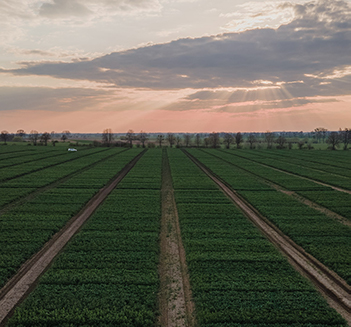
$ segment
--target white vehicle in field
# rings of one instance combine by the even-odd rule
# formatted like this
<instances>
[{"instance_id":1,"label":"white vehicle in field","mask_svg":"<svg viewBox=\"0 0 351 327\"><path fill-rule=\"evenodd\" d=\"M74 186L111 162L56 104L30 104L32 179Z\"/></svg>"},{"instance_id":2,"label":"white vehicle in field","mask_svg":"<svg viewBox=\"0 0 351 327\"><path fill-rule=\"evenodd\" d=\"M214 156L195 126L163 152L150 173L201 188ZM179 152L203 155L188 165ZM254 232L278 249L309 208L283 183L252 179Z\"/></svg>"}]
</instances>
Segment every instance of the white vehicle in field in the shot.
<instances>
[{"instance_id":1,"label":"white vehicle in field","mask_svg":"<svg viewBox=\"0 0 351 327\"><path fill-rule=\"evenodd\" d=\"M74 148L68 148L68 151L74 152L78 150Z\"/></svg>"}]
</instances>

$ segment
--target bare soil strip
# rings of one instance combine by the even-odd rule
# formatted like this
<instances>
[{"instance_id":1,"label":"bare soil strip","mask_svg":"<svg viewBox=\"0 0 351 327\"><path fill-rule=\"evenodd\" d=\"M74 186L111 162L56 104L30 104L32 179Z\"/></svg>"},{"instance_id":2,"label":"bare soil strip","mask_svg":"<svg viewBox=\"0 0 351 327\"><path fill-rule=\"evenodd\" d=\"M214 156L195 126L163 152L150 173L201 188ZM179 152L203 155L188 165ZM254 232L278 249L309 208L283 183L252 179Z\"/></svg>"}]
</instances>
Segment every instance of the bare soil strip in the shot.
<instances>
[{"instance_id":1,"label":"bare soil strip","mask_svg":"<svg viewBox=\"0 0 351 327\"><path fill-rule=\"evenodd\" d=\"M351 194L351 190L349 190L334 186L326 183L320 182L316 180L306 177L300 176L300 175L289 172L267 165L260 163L259 164L270 168L277 171L282 172L286 174L301 178L315 183L324 186L329 187L337 191L345 193Z\"/></svg>"},{"instance_id":2,"label":"bare soil strip","mask_svg":"<svg viewBox=\"0 0 351 327\"><path fill-rule=\"evenodd\" d=\"M16 306L33 290L38 279L48 268L51 263L56 256L89 218L97 208L105 199L108 195L126 175L133 167L145 152L144 150L122 169L115 178L96 194L79 213L68 222L64 228L53 236L53 238L44 245L42 249L24 264L13 278L9 280L7 284L0 290L0 326L5 326L6 321L12 314Z\"/></svg>"},{"instance_id":3,"label":"bare soil strip","mask_svg":"<svg viewBox=\"0 0 351 327\"><path fill-rule=\"evenodd\" d=\"M41 187L38 188L31 193L27 195L4 206L0 211L0 216L12 208L28 201L34 198L39 194L54 188L70 179L75 176L87 170L92 168L96 165L112 157L120 154L128 150L128 149L119 152L111 155L87 166L64 177L48 185Z\"/></svg>"},{"instance_id":4,"label":"bare soil strip","mask_svg":"<svg viewBox=\"0 0 351 327\"><path fill-rule=\"evenodd\" d=\"M293 191L288 190L283 187L265 179L253 173L251 173L268 185L272 187L278 191L292 197L302 203L326 215L331 218L336 220L341 223L347 226L351 227L351 221L347 219L347 218L332 211L300 195Z\"/></svg>"},{"instance_id":5,"label":"bare soil strip","mask_svg":"<svg viewBox=\"0 0 351 327\"><path fill-rule=\"evenodd\" d=\"M351 221L346 218L345 217L334 212L318 204L303 197L299 195L294 192L291 192L291 196L293 197L302 203L307 205L310 207L323 213L329 217L336 220L341 223L347 226L351 227ZM280 192L287 193L287 192L283 190L279 190L282 191Z\"/></svg>"},{"instance_id":6,"label":"bare soil strip","mask_svg":"<svg viewBox=\"0 0 351 327\"><path fill-rule=\"evenodd\" d=\"M24 164L24 163L27 164L34 163L32 162L44 160L50 158L58 157L63 155L67 153L57 153L54 155L52 155L44 157L31 160L27 161L23 161L19 163L11 164L9 164L5 166L0 167L0 169L11 167L13 167ZM54 151L55 150L50 150L46 153L53 153ZM32 153L34 154L29 154L29 156L34 155L36 155L36 153ZM8 159L12 159L14 158L10 158ZM28 156L27 154L26 156ZM19 155L18 157L20 157Z\"/></svg>"},{"instance_id":7,"label":"bare soil strip","mask_svg":"<svg viewBox=\"0 0 351 327\"><path fill-rule=\"evenodd\" d=\"M266 164L260 163L251 159L245 157L239 156L240 157L256 163L262 166L270 168L276 171L277 171L303 179L310 181L323 186L329 187L337 191L346 193L351 194L351 190L349 190L338 187L325 183L306 177L293 173L277 168L274 167ZM336 175L339 177L342 175ZM343 176L341 176L345 178L347 177ZM319 170L313 169L317 171ZM322 171L325 173L327 172Z\"/></svg>"},{"instance_id":8,"label":"bare soil strip","mask_svg":"<svg viewBox=\"0 0 351 327\"><path fill-rule=\"evenodd\" d=\"M321 170L323 169L314 168L297 163L292 163L297 167L310 169L314 171L323 173L327 173L331 175L347 179L350 177L348 177L338 173L332 173L327 171ZM279 159L274 158L270 157L267 157L261 154L259 154L261 157L262 158L276 159L278 162L278 160L283 163L287 161L289 162L288 157L286 157ZM305 158L299 158L299 160L307 161L311 163L320 163L318 162L309 160ZM333 164L328 164L328 166L333 167L340 168L342 167L331 165ZM286 159L288 160L283 160Z\"/></svg>"},{"instance_id":9,"label":"bare soil strip","mask_svg":"<svg viewBox=\"0 0 351 327\"><path fill-rule=\"evenodd\" d=\"M213 154L210 154L213 156L245 171L250 174L255 176L257 178L278 191L290 196L294 198L300 202L308 206L325 214L329 217L336 220L341 223L347 226L351 227L351 221L345 217L334 212L300 195L293 191L291 191L265 178L242 167L240 167L224 159Z\"/></svg>"},{"instance_id":10,"label":"bare soil strip","mask_svg":"<svg viewBox=\"0 0 351 327\"><path fill-rule=\"evenodd\" d=\"M351 287L339 276L334 272L329 269L286 236L274 225L234 191L219 179L206 167L186 151L184 151L192 161L202 169L222 190L263 233L279 250L289 258L289 260L297 270L312 281L317 288L327 300L329 304L338 312L339 312L351 327Z\"/></svg>"},{"instance_id":11,"label":"bare soil strip","mask_svg":"<svg viewBox=\"0 0 351 327\"><path fill-rule=\"evenodd\" d=\"M194 326L195 321L194 316L194 305L191 298L190 284L186 266L185 251L182 242L178 216L175 200L169 163L166 150L163 151L162 188L162 215L160 239L160 246L161 248L159 269L160 281L159 305L161 314L159 320L159 326L176 327Z\"/></svg>"},{"instance_id":12,"label":"bare soil strip","mask_svg":"<svg viewBox=\"0 0 351 327\"><path fill-rule=\"evenodd\" d=\"M7 178L1 181L1 182L5 182L21 177L49 168L51 168L57 166L61 164L67 163L90 155L89 153L79 157L74 157L68 160L61 162L56 163L40 168L27 172L17 175L16 176ZM108 149L105 150L105 149L100 152L107 151L108 151ZM84 149L85 151L87 150L85 149Z\"/></svg>"}]
</instances>

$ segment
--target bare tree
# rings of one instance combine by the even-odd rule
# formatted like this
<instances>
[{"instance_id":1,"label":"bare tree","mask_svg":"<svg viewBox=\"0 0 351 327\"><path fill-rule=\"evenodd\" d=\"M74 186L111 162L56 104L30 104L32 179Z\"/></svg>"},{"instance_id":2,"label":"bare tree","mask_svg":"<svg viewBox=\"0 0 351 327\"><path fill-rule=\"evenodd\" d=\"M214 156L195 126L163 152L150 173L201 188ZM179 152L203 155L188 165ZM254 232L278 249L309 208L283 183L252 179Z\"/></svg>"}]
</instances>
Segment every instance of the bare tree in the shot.
<instances>
[{"instance_id":1,"label":"bare tree","mask_svg":"<svg viewBox=\"0 0 351 327\"><path fill-rule=\"evenodd\" d=\"M32 141L34 146L37 145L37 141L39 137L39 135L38 131L34 130L33 130L30 132L30 136L29 137L31 141Z\"/></svg>"},{"instance_id":2,"label":"bare tree","mask_svg":"<svg viewBox=\"0 0 351 327\"><path fill-rule=\"evenodd\" d=\"M335 151L337 146L338 148L341 141L339 133L335 132L331 132L328 137L326 142L331 145L331 149Z\"/></svg>"},{"instance_id":3,"label":"bare tree","mask_svg":"<svg viewBox=\"0 0 351 327\"><path fill-rule=\"evenodd\" d=\"M47 143L50 138L51 140L51 136L50 133L46 132L44 132L40 137L40 142L43 142L46 147L47 145Z\"/></svg>"},{"instance_id":4,"label":"bare tree","mask_svg":"<svg viewBox=\"0 0 351 327\"><path fill-rule=\"evenodd\" d=\"M16 134L20 137L22 138L25 137L26 134L24 130L22 129L18 129L20 130L17 130Z\"/></svg>"},{"instance_id":5,"label":"bare tree","mask_svg":"<svg viewBox=\"0 0 351 327\"><path fill-rule=\"evenodd\" d=\"M132 141L133 143L134 135L134 131L131 129L130 128L126 134L126 138L129 143L129 145L132 149L133 146Z\"/></svg>"},{"instance_id":6,"label":"bare tree","mask_svg":"<svg viewBox=\"0 0 351 327\"><path fill-rule=\"evenodd\" d=\"M175 140L176 144L177 145L175 146L179 148L181 145L181 138L178 134L178 136L176 136Z\"/></svg>"},{"instance_id":7,"label":"bare tree","mask_svg":"<svg viewBox=\"0 0 351 327\"><path fill-rule=\"evenodd\" d=\"M324 144L324 142L328 131L327 129L322 127L319 127L314 129L314 133L318 143L322 142L321 141L321 139Z\"/></svg>"},{"instance_id":8,"label":"bare tree","mask_svg":"<svg viewBox=\"0 0 351 327\"><path fill-rule=\"evenodd\" d=\"M254 147L254 143L256 143L256 138L254 134L252 133L250 133L248 137L248 142L250 145L250 149L253 149Z\"/></svg>"},{"instance_id":9,"label":"bare tree","mask_svg":"<svg viewBox=\"0 0 351 327\"><path fill-rule=\"evenodd\" d=\"M304 145L305 145L305 142L300 140L301 141L297 141L299 142L297 143L300 150L302 150Z\"/></svg>"},{"instance_id":10,"label":"bare tree","mask_svg":"<svg viewBox=\"0 0 351 327\"><path fill-rule=\"evenodd\" d=\"M319 128L315 128L313 132L314 132L315 137L318 143L320 143L320 142L322 138L322 133L321 128L317 127Z\"/></svg>"},{"instance_id":11,"label":"bare tree","mask_svg":"<svg viewBox=\"0 0 351 327\"><path fill-rule=\"evenodd\" d=\"M175 141L175 137L173 133L168 133L167 136L167 141L168 141L171 148L172 148L173 145Z\"/></svg>"},{"instance_id":12,"label":"bare tree","mask_svg":"<svg viewBox=\"0 0 351 327\"><path fill-rule=\"evenodd\" d=\"M241 133L242 132L238 132L237 134L236 132L235 138L235 142L237 146L238 149L242 147L240 145L243 141L243 137Z\"/></svg>"},{"instance_id":13,"label":"bare tree","mask_svg":"<svg viewBox=\"0 0 351 327\"><path fill-rule=\"evenodd\" d=\"M163 134L159 134L158 136L157 134L157 140L159 143L159 147L162 147L162 142L164 139L164 135Z\"/></svg>"},{"instance_id":14,"label":"bare tree","mask_svg":"<svg viewBox=\"0 0 351 327\"><path fill-rule=\"evenodd\" d=\"M2 130L0 136L1 136L1 140L3 140L5 145L7 144L7 141L9 136L9 132L5 130Z\"/></svg>"},{"instance_id":15,"label":"bare tree","mask_svg":"<svg viewBox=\"0 0 351 327\"><path fill-rule=\"evenodd\" d=\"M213 146L211 147L215 148L219 147L219 133L213 132L209 135L209 143Z\"/></svg>"},{"instance_id":16,"label":"bare tree","mask_svg":"<svg viewBox=\"0 0 351 327\"><path fill-rule=\"evenodd\" d=\"M189 147L192 135L187 133L187 134L184 135L184 142L186 147Z\"/></svg>"},{"instance_id":17,"label":"bare tree","mask_svg":"<svg viewBox=\"0 0 351 327\"><path fill-rule=\"evenodd\" d=\"M139 139L142 144L142 147L145 148L145 143L147 139L147 134L143 131L141 130L139 134Z\"/></svg>"},{"instance_id":18,"label":"bare tree","mask_svg":"<svg viewBox=\"0 0 351 327\"><path fill-rule=\"evenodd\" d=\"M327 136L328 129L324 128L321 128L322 136L323 143L324 143Z\"/></svg>"},{"instance_id":19,"label":"bare tree","mask_svg":"<svg viewBox=\"0 0 351 327\"><path fill-rule=\"evenodd\" d=\"M226 148L228 149L230 148L230 144L232 144L234 139L233 135L230 133L226 133L224 136L224 143L226 144Z\"/></svg>"},{"instance_id":20,"label":"bare tree","mask_svg":"<svg viewBox=\"0 0 351 327\"><path fill-rule=\"evenodd\" d=\"M349 142L350 144L351 142L351 128L346 128L343 130L341 129L339 130L340 138L344 145L343 149L346 150L347 150Z\"/></svg>"},{"instance_id":21,"label":"bare tree","mask_svg":"<svg viewBox=\"0 0 351 327\"><path fill-rule=\"evenodd\" d=\"M69 138L71 137L71 135L70 131L66 130L62 132L61 140L64 142Z\"/></svg>"},{"instance_id":22,"label":"bare tree","mask_svg":"<svg viewBox=\"0 0 351 327\"><path fill-rule=\"evenodd\" d=\"M283 149L286 142L286 138L285 137L280 135L277 139L276 141L278 145L277 148L279 149Z\"/></svg>"},{"instance_id":23,"label":"bare tree","mask_svg":"<svg viewBox=\"0 0 351 327\"><path fill-rule=\"evenodd\" d=\"M265 139L267 143L267 148L270 149L272 148L272 145L274 141L274 133L267 131L265 134Z\"/></svg>"},{"instance_id":24,"label":"bare tree","mask_svg":"<svg viewBox=\"0 0 351 327\"><path fill-rule=\"evenodd\" d=\"M204 140L204 144L206 148L210 145L210 138L209 137L205 137Z\"/></svg>"},{"instance_id":25,"label":"bare tree","mask_svg":"<svg viewBox=\"0 0 351 327\"><path fill-rule=\"evenodd\" d=\"M105 129L102 134L102 141L105 145L110 146L112 142L113 138L113 134L111 129Z\"/></svg>"},{"instance_id":26,"label":"bare tree","mask_svg":"<svg viewBox=\"0 0 351 327\"><path fill-rule=\"evenodd\" d=\"M196 146L199 147L200 147L201 141L201 137L199 133L197 133L195 137Z\"/></svg>"}]
</instances>

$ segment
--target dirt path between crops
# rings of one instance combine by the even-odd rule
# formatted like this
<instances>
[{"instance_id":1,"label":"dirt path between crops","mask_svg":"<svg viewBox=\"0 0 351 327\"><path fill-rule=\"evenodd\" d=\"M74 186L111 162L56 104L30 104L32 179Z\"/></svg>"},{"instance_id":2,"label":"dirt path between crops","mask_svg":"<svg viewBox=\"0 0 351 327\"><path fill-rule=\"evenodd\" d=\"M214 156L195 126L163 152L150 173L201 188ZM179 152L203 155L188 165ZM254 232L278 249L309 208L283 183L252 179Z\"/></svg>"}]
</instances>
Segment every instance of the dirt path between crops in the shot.
<instances>
[{"instance_id":1,"label":"dirt path between crops","mask_svg":"<svg viewBox=\"0 0 351 327\"><path fill-rule=\"evenodd\" d=\"M187 272L185 252L182 242L178 215L175 200L169 163L166 150L164 150L163 155L162 184L162 216L160 238L160 248L161 248L159 269L160 281L159 303L160 311L159 325L163 327L183 327L195 325L194 310L194 305L191 299L191 294L189 278Z\"/></svg>"},{"instance_id":2,"label":"dirt path between crops","mask_svg":"<svg viewBox=\"0 0 351 327\"><path fill-rule=\"evenodd\" d=\"M262 216L259 212L233 190L215 176L208 168L187 152L184 151L193 162L200 167L241 210L261 231L283 254L287 256L290 262L295 268L299 272L309 279L326 299L330 306L340 313L351 327L351 287L339 276L321 263L285 235L274 225L266 218Z\"/></svg>"},{"instance_id":3,"label":"dirt path between crops","mask_svg":"<svg viewBox=\"0 0 351 327\"><path fill-rule=\"evenodd\" d=\"M335 186L325 183L315 180L311 178L302 176L295 173L289 172L282 169L277 168L263 163L258 162L252 159L251 159L235 154L236 155L241 158L251 161L259 165L270 168L276 171L284 173L288 175L290 175L316 183L316 184L328 187L340 192L351 194L351 190L344 189L340 187ZM314 170L326 173L325 171L322 171L314 169ZM339 177L342 175L336 175Z\"/></svg>"},{"instance_id":4,"label":"dirt path between crops","mask_svg":"<svg viewBox=\"0 0 351 327\"><path fill-rule=\"evenodd\" d=\"M36 283L41 275L48 269L53 260L73 236L76 234L97 208L105 199L108 195L126 175L146 151L143 151L124 167L115 178L95 195L79 213L68 222L64 228L52 237L53 238L45 244L43 248L23 265L14 277L10 279L6 285L0 291L0 326L5 326L7 320L13 313L16 307L35 287Z\"/></svg>"},{"instance_id":5,"label":"dirt path between crops","mask_svg":"<svg viewBox=\"0 0 351 327\"><path fill-rule=\"evenodd\" d=\"M260 177L256 175L255 176L259 178L263 181L263 182L272 187L278 191L292 197L302 203L328 216L328 217L338 221L340 223L349 227L351 227L351 221L347 219L347 218L332 211L300 195L293 191L288 190L272 182Z\"/></svg>"},{"instance_id":6,"label":"dirt path between crops","mask_svg":"<svg viewBox=\"0 0 351 327\"><path fill-rule=\"evenodd\" d=\"M293 191L291 191L265 178L242 167L240 167L224 159L213 154L209 154L233 166L243 170L248 173L254 176L261 181L266 184L272 187L278 191L292 197L302 203L310 207L347 226L351 227L351 221L345 217L334 212L300 195Z\"/></svg>"},{"instance_id":7,"label":"dirt path between crops","mask_svg":"<svg viewBox=\"0 0 351 327\"><path fill-rule=\"evenodd\" d=\"M112 154L89 165L79 170L73 172L49 184L45 186L40 187L36 189L32 192L28 194L5 205L0 211L0 216L15 207L29 201L33 199L38 195L45 192L57 187L59 185L80 174L85 171L90 169L104 161L105 161L124 152L129 149L125 149L120 152Z\"/></svg>"}]
</instances>

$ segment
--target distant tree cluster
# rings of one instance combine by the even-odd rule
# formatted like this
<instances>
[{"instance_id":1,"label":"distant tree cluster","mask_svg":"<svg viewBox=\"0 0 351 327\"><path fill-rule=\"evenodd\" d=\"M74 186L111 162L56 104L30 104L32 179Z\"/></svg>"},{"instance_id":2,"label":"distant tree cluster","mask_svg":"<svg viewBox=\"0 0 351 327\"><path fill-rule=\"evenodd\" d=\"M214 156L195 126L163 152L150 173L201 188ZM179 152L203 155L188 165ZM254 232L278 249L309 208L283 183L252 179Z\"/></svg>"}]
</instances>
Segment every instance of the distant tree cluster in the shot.
<instances>
[{"instance_id":1,"label":"distant tree cluster","mask_svg":"<svg viewBox=\"0 0 351 327\"><path fill-rule=\"evenodd\" d=\"M267 131L263 133L243 133L239 132L235 133L220 133L216 132L208 133L198 133L194 134L186 133L169 133L153 135L151 136L142 130L137 134L131 129L124 134L120 135L120 140L115 141L115 136L110 128L105 129L101 135L101 141L94 141L93 146L101 146L150 147L161 146L178 147L210 147L215 148L224 147L229 149L233 146L239 150L246 144L249 149L262 148L292 149L294 144L299 149L313 149L315 145L323 143L329 145L328 149L335 150L341 146L344 150L348 149L351 142L351 128L338 129L340 131L329 131L325 128L319 127L310 132L275 132ZM9 142L30 142L34 145L42 145L46 146L50 140L53 146L60 140L64 143L71 138L72 134L66 129L62 133L48 132L40 133L34 129L27 134L23 129L19 129L16 133L10 133L6 130L1 130L0 139L5 146Z\"/></svg>"}]
</instances>

